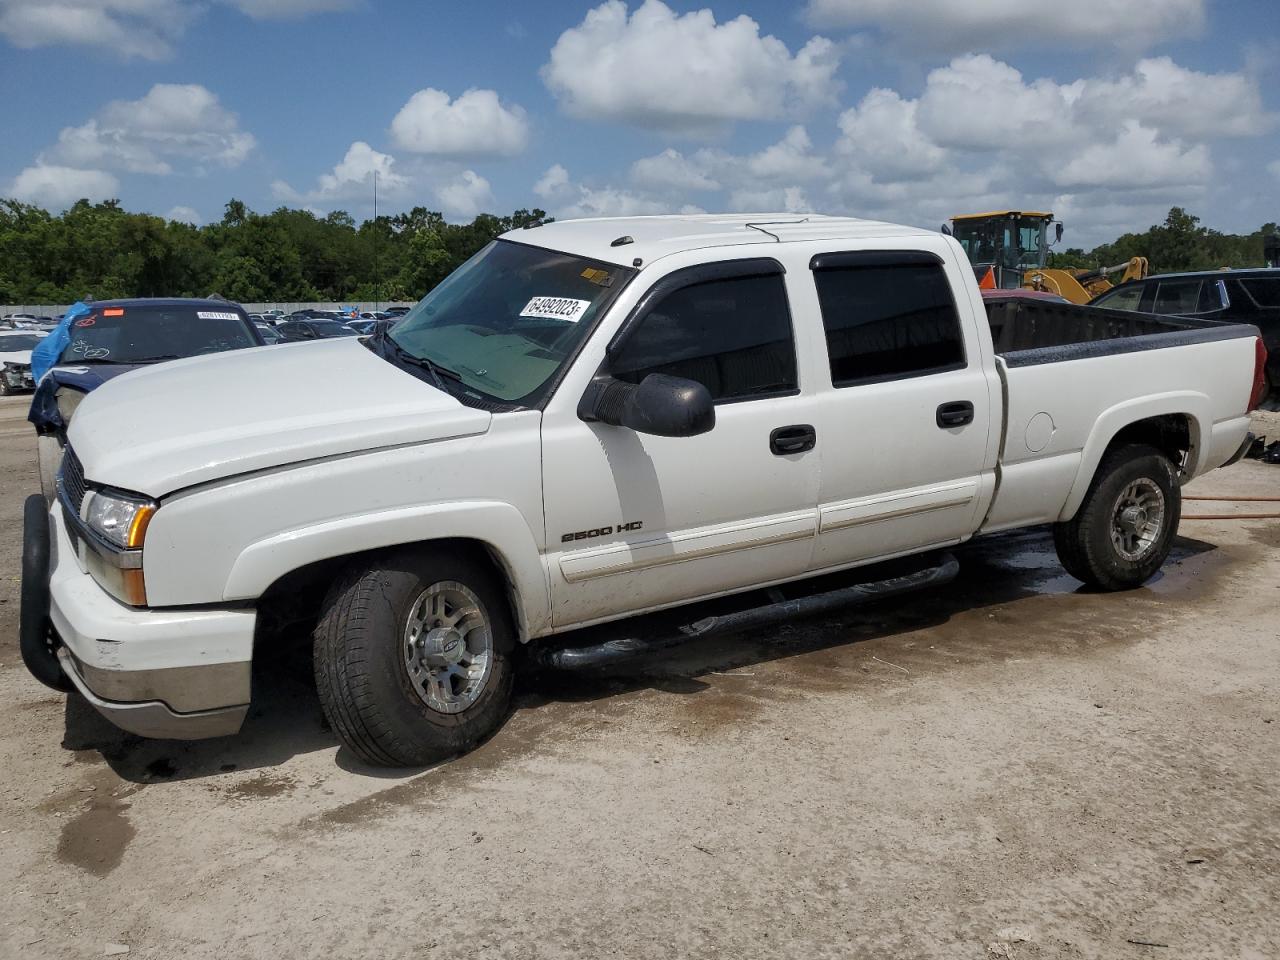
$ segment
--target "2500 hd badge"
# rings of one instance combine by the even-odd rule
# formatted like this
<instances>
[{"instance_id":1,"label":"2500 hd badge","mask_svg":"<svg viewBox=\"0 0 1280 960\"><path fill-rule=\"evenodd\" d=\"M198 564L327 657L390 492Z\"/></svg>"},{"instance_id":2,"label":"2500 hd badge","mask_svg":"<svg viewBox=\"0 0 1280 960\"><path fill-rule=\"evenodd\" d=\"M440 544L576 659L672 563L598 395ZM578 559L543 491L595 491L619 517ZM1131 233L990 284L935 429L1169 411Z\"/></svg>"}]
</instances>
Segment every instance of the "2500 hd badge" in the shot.
<instances>
[{"instance_id":1,"label":"2500 hd badge","mask_svg":"<svg viewBox=\"0 0 1280 960\"><path fill-rule=\"evenodd\" d=\"M561 539L562 543L595 538L611 535L615 532L622 533L636 531L642 529L643 524L642 520L632 522L622 522L615 526L607 526L563 534Z\"/></svg>"}]
</instances>

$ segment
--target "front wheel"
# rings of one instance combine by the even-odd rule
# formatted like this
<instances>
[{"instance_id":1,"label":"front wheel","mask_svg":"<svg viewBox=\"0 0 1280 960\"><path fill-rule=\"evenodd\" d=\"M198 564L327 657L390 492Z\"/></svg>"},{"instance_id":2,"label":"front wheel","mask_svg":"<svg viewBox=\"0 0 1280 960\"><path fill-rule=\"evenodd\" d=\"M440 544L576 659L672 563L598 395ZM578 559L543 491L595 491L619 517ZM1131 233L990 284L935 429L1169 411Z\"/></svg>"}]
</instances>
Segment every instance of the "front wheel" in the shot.
<instances>
[{"instance_id":1,"label":"front wheel","mask_svg":"<svg viewBox=\"0 0 1280 960\"><path fill-rule=\"evenodd\" d=\"M364 761L379 766L422 766L462 753L487 737L501 724L509 709L513 678L514 631L505 598L486 566L449 550L395 551L370 564L352 567L331 589L315 633L314 664L319 696L326 716L343 742Z\"/></svg>"},{"instance_id":2,"label":"front wheel","mask_svg":"<svg viewBox=\"0 0 1280 960\"><path fill-rule=\"evenodd\" d=\"M1059 558L1068 573L1090 585L1110 592L1138 587L1153 576L1168 556L1180 521L1181 496L1174 465L1164 453L1146 444L1132 444L1114 448L1104 456L1082 505L1071 520L1054 524L1054 540Z\"/></svg>"}]
</instances>

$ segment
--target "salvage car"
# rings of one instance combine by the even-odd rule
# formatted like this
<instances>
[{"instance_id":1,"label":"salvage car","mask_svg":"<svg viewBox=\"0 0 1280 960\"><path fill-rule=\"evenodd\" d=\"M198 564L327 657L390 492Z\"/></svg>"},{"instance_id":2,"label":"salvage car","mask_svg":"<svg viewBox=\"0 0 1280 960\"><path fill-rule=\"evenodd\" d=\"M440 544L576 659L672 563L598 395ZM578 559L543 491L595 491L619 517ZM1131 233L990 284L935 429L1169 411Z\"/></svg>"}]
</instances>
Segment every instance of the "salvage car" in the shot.
<instances>
[{"instance_id":1,"label":"salvage car","mask_svg":"<svg viewBox=\"0 0 1280 960\"><path fill-rule=\"evenodd\" d=\"M266 341L239 305L222 300L200 299L122 299L92 303L89 314L72 321L69 338L56 363L39 382L29 416L37 431L37 450L42 490L48 500L54 499L55 477L65 443L67 428L84 397L108 381L135 370L171 360L264 345Z\"/></svg>"},{"instance_id":2,"label":"salvage car","mask_svg":"<svg viewBox=\"0 0 1280 960\"><path fill-rule=\"evenodd\" d=\"M1091 304L1108 308L1221 321L1250 323L1258 327L1269 352L1269 359L1266 372L1268 394L1273 397L1280 395L1280 268L1249 268L1156 275L1120 285L1094 299Z\"/></svg>"},{"instance_id":3,"label":"salvage car","mask_svg":"<svg viewBox=\"0 0 1280 960\"><path fill-rule=\"evenodd\" d=\"M8 396L33 390L35 386L31 368L31 351L47 334L40 331L0 331L0 396Z\"/></svg>"},{"instance_id":4,"label":"salvage car","mask_svg":"<svg viewBox=\"0 0 1280 960\"><path fill-rule=\"evenodd\" d=\"M357 336L358 332L347 325L336 320L312 317L305 320L289 320L278 325L275 329L284 342L305 342L326 339Z\"/></svg>"},{"instance_id":5,"label":"salvage car","mask_svg":"<svg viewBox=\"0 0 1280 960\"><path fill-rule=\"evenodd\" d=\"M778 600L779 586L906 556L920 568L861 583L861 594L883 596L953 578L956 560L938 552L977 535L1048 523L1065 569L1098 590L1132 589L1160 570L1179 527L1182 483L1243 455L1265 355L1256 327L1154 317L1032 299L983 302L962 248L949 236L869 220L779 216L687 216L557 222L502 235L435 288L389 332L373 337L177 361L115 380L84 400L73 423L53 509L34 497L25 512L21 650L31 673L55 688L73 687L114 724L147 737L201 738L236 733L251 706L251 665L294 620L311 626L318 697L334 732L356 757L378 765L421 765L452 756L489 736L507 714L521 647L557 666L602 664L631 651L625 619L698 601L764 599L733 616L794 615L800 601ZM607 622L605 640L580 631Z\"/></svg>"}]
</instances>

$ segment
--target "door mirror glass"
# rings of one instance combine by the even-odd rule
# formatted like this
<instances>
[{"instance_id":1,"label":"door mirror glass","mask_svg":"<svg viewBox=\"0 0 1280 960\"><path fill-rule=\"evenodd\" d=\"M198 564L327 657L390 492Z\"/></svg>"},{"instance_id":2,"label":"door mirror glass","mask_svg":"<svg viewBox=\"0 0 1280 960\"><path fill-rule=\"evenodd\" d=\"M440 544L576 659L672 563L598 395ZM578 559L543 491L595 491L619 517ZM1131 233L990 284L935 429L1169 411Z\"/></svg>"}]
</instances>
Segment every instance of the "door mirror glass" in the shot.
<instances>
[{"instance_id":1,"label":"door mirror glass","mask_svg":"<svg viewBox=\"0 0 1280 960\"><path fill-rule=\"evenodd\" d=\"M671 437L695 436L710 431L715 425L715 408L709 392L700 382L665 374L654 373L647 376L638 384L630 384L610 377L600 378L592 383L579 406L579 418L628 428L640 433Z\"/></svg>"}]
</instances>

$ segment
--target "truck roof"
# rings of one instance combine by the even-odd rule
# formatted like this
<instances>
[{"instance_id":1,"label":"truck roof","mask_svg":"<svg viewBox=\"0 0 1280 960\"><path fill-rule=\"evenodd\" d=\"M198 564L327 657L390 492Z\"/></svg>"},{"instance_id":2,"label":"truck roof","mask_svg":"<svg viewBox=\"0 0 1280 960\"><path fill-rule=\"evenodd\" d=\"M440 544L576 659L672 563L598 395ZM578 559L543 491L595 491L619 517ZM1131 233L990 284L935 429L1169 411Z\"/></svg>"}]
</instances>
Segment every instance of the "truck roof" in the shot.
<instances>
[{"instance_id":1,"label":"truck roof","mask_svg":"<svg viewBox=\"0 0 1280 960\"><path fill-rule=\"evenodd\" d=\"M536 227L508 232L502 239L543 247L610 263L631 264L638 257L645 264L668 255L695 249L753 244L769 245L780 243L827 239L865 240L873 238L935 236L933 231L872 220L811 214L764 213L756 214L711 214L600 218L558 221Z\"/></svg>"}]
</instances>

